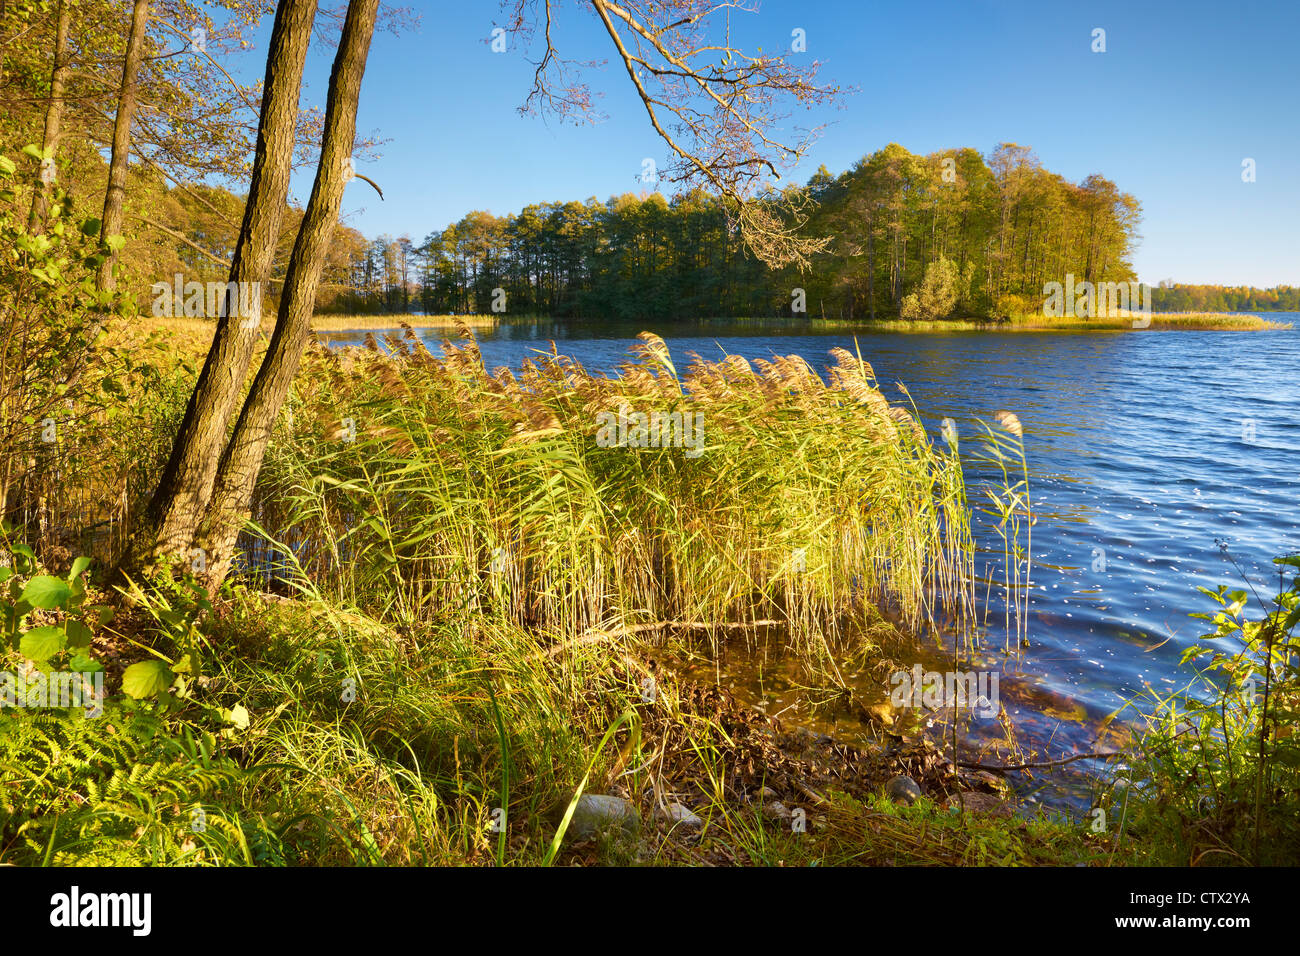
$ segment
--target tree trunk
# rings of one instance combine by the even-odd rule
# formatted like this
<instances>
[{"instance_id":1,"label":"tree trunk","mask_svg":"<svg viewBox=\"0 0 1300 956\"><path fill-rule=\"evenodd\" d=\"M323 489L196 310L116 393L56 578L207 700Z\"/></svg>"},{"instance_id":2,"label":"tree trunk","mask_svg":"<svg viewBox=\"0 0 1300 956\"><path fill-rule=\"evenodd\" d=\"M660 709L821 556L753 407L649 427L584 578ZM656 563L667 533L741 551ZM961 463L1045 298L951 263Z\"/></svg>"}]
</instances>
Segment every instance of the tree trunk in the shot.
<instances>
[{"instance_id":1,"label":"tree trunk","mask_svg":"<svg viewBox=\"0 0 1300 956\"><path fill-rule=\"evenodd\" d=\"M269 275L286 203L294 145L302 76L318 0L282 0L277 9L268 55L255 159L244 216L229 274L231 283L253 282L252 315L240 316L232 305L228 286L225 314L219 317L215 336L158 485L134 533L131 548L123 564L130 567L164 555L187 555L195 543L200 522L211 497L218 464L246 377L259 331L261 315L261 284Z\"/></svg>"},{"instance_id":2,"label":"tree trunk","mask_svg":"<svg viewBox=\"0 0 1300 956\"><path fill-rule=\"evenodd\" d=\"M345 165L354 147L358 98L380 0L351 0L331 74L320 160L310 198L288 268L273 338L222 458L204 529L203 547L207 556L206 580L210 587L217 587L229 569L238 533L250 510L256 481L276 418L297 371L310 328L318 285L347 181Z\"/></svg>"},{"instance_id":3,"label":"tree trunk","mask_svg":"<svg viewBox=\"0 0 1300 956\"><path fill-rule=\"evenodd\" d=\"M149 17L150 0L135 0L125 56L115 124L108 181L101 220L100 239L105 242L111 236L121 236L123 228L125 190L131 142L131 127L135 113L137 79L142 57L144 37ZM106 257L97 274L97 288L103 291L116 291L116 277L113 271L117 256L114 251Z\"/></svg>"},{"instance_id":4,"label":"tree trunk","mask_svg":"<svg viewBox=\"0 0 1300 956\"><path fill-rule=\"evenodd\" d=\"M70 17L70 0L59 0L57 10L57 21L52 69L50 98L46 113L43 140L43 155L52 161L58 142L64 103L64 92L70 67L67 58L67 45ZM54 182L43 177L41 185L34 195L29 217L28 232L35 234L44 232L48 207L48 198Z\"/></svg>"}]
</instances>

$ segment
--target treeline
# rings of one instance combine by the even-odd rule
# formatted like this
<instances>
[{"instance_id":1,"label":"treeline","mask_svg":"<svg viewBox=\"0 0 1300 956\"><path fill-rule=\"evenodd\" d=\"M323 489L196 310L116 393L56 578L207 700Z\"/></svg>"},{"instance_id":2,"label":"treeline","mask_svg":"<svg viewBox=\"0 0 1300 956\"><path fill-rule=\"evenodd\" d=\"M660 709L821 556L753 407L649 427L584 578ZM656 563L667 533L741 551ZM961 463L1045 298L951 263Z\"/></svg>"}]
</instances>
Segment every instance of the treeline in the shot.
<instances>
[{"instance_id":1,"label":"treeline","mask_svg":"<svg viewBox=\"0 0 1300 956\"><path fill-rule=\"evenodd\" d=\"M1300 288L1286 285L1265 289L1243 286L1188 285L1163 282L1152 290L1153 310L1172 312L1247 312L1270 311L1300 311Z\"/></svg>"},{"instance_id":2,"label":"treeline","mask_svg":"<svg viewBox=\"0 0 1300 956\"><path fill-rule=\"evenodd\" d=\"M1038 308L1044 283L1074 274L1077 280L1126 282L1135 278L1130 262L1141 214L1139 201L1099 175L1075 184L1045 169L1028 147L1002 143L987 157L970 148L919 155L891 143L836 177L822 167L798 194L810 210L806 231L829 240L808 271L765 269L746 253L720 199L702 193L622 195L604 201L538 203L505 217L478 210L417 243L380 237L354 266L357 297L346 305L359 311L490 313L496 289L503 290L506 312L590 319L645 319L791 315L800 288L808 315L856 319L897 316L998 315Z\"/></svg>"}]
</instances>

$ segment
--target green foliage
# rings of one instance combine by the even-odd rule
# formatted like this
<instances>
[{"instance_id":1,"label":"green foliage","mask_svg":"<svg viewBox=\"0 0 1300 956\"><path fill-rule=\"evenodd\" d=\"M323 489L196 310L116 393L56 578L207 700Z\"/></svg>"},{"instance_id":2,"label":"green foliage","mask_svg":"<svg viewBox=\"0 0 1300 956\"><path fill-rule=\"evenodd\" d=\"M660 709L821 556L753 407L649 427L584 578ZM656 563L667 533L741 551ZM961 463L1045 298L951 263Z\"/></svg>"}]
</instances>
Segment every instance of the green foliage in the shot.
<instances>
[{"instance_id":1,"label":"green foliage","mask_svg":"<svg viewBox=\"0 0 1300 956\"><path fill-rule=\"evenodd\" d=\"M136 699L155 697L166 692L171 685L174 675L167 663L159 660L147 660L130 665L123 674L122 682L123 690L126 694Z\"/></svg>"},{"instance_id":2,"label":"green foliage","mask_svg":"<svg viewBox=\"0 0 1300 956\"><path fill-rule=\"evenodd\" d=\"M1267 289L1205 285L1171 284L1163 282L1152 289L1152 305L1156 311L1185 312L1209 312L1300 311L1300 286L1282 285Z\"/></svg>"},{"instance_id":3,"label":"green foliage","mask_svg":"<svg viewBox=\"0 0 1300 956\"><path fill-rule=\"evenodd\" d=\"M991 317L1004 320L1008 320L1018 316L1025 315L1034 310L1034 305L1028 297L1011 293L1006 293L998 297L995 305L990 313Z\"/></svg>"},{"instance_id":4,"label":"green foliage","mask_svg":"<svg viewBox=\"0 0 1300 956\"><path fill-rule=\"evenodd\" d=\"M521 379L487 373L473 343L442 361L425 354L390 357L372 351L344 374L333 352L310 356L291 421L286 415L263 471L259 524L324 588L375 613L408 623L445 620L472 608L490 608L510 621L573 635L612 617L628 621L722 621L780 616L801 644L844 627L879 600L893 604L910 623L962 603L963 571L971 557L959 462L936 451L910 411L883 398L868 364L837 349L830 388L797 356L757 362L757 371L737 356L717 364L696 360L680 378L663 342L649 334L621 380L592 376L559 355L529 363ZM698 454L675 447L619 448L602 441L599 413L616 414L620 406L700 417L703 441ZM352 440L340 440L340 422L347 416L358 426ZM258 570L274 577L274 556Z\"/></svg>"},{"instance_id":5,"label":"green foliage","mask_svg":"<svg viewBox=\"0 0 1300 956\"><path fill-rule=\"evenodd\" d=\"M82 609L86 598L85 573L90 565L87 559L78 558L65 578L41 573L32 549L23 543L11 540L14 528L4 524L0 528L0 549L11 556L12 567L0 567L0 626L5 648L18 653L39 669L66 668L75 672L87 673L102 670L102 666L89 655L93 632L79 617L87 612L101 624L111 618L111 609L100 605ZM36 612L46 612L41 620L55 623L34 623Z\"/></svg>"},{"instance_id":6,"label":"green foliage","mask_svg":"<svg viewBox=\"0 0 1300 956\"><path fill-rule=\"evenodd\" d=\"M493 290L504 289L508 318L541 315L593 322L780 316L787 323L819 319L862 320L890 317L935 321L954 312L989 318L1008 294L1041 305L1044 277L1063 280L1068 271L1091 281L1127 281L1134 276L1130 261L1141 213L1138 201L1099 175L1075 185L1043 168L1029 148L1004 142L986 156L968 148L917 155L894 143L879 149L836 177L821 168L806 185L812 211L804 234L832 239L825 251L813 257L811 270L766 270L738 241L722 201L698 191L666 197L656 192L583 202L539 202L505 217L477 210L427 236L422 244L381 235L367 244L348 239L352 275L362 277L361 289L322 303L322 312L402 313L418 307L427 314L493 314ZM806 290L807 314L791 313L793 288Z\"/></svg>"},{"instance_id":7,"label":"green foliage","mask_svg":"<svg viewBox=\"0 0 1300 956\"><path fill-rule=\"evenodd\" d=\"M940 258L927 266L919 291L910 294L904 298L900 314L903 319L935 320L945 318L952 313L962 292L963 278L956 263L940 255ZM965 284L969 287L969 274Z\"/></svg>"},{"instance_id":8,"label":"green foliage","mask_svg":"<svg viewBox=\"0 0 1300 956\"><path fill-rule=\"evenodd\" d=\"M105 318L126 308L122 298L95 290L95 272L109 250L97 240L98 221L75 217L71 198L57 186L50 189L44 225L28 223L31 192L43 189L37 173L43 153L31 145L21 150L18 164L0 154L0 501L8 510L22 504L21 492L36 498L32 478L47 468L79 379L85 372Z\"/></svg>"},{"instance_id":9,"label":"green foliage","mask_svg":"<svg viewBox=\"0 0 1300 956\"><path fill-rule=\"evenodd\" d=\"M216 802L233 790L244 776L234 762L215 753L214 738L185 730L169 731L148 713L123 711L111 705L95 720L25 711L0 711L0 863L34 865L159 865L202 862L247 863L227 839L232 822ZM242 846L256 833L266 834L254 824L250 833L235 822Z\"/></svg>"},{"instance_id":10,"label":"green foliage","mask_svg":"<svg viewBox=\"0 0 1300 956\"><path fill-rule=\"evenodd\" d=\"M1249 863L1260 865L1295 863L1295 847L1300 844L1300 738L1295 731L1300 719L1300 637L1300 555L1277 558L1280 589L1268 604L1254 598L1255 614L1250 613L1253 594L1241 589L1198 589L1217 604L1215 612L1192 614L1215 628L1184 653L1182 661L1198 665L1198 680L1180 693L1161 698L1151 695L1148 728L1127 778L1138 798L1130 809L1133 833L1153 861L1178 865Z\"/></svg>"}]
</instances>

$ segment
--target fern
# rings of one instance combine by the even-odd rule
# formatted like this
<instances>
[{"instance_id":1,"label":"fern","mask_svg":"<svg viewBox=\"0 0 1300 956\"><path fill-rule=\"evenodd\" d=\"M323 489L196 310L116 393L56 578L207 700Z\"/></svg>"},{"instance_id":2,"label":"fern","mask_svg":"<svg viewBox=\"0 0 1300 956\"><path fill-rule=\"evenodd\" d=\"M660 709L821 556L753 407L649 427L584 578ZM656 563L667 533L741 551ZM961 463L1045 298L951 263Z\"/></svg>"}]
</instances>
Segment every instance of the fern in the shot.
<instances>
[{"instance_id":1,"label":"fern","mask_svg":"<svg viewBox=\"0 0 1300 956\"><path fill-rule=\"evenodd\" d=\"M0 863L174 862L203 845L212 817L220 818L219 803L233 793L244 772L228 757L214 755L212 743L188 729L168 734L148 715L117 710L90 721L77 714L0 713Z\"/></svg>"}]
</instances>

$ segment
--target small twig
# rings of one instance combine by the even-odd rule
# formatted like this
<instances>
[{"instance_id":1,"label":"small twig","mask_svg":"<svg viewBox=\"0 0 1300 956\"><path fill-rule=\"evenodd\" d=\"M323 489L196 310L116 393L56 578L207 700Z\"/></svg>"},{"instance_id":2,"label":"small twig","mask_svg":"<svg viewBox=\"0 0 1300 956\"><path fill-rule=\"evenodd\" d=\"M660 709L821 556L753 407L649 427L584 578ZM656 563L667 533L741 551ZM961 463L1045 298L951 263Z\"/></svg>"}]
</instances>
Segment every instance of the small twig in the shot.
<instances>
[{"instance_id":1,"label":"small twig","mask_svg":"<svg viewBox=\"0 0 1300 956\"><path fill-rule=\"evenodd\" d=\"M205 249L182 234L149 218L128 214L128 218L135 220L150 226L160 231L185 245L211 260L227 268L231 268L231 262Z\"/></svg>"},{"instance_id":2,"label":"small twig","mask_svg":"<svg viewBox=\"0 0 1300 956\"><path fill-rule=\"evenodd\" d=\"M382 202L384 200L382 189L371 179L363 174L354 172L355 178L363 180L372 186L379 195Z\"/></svg>"},{"instance_id":3,"label":"small twig","mask_svg":"<svg viewBox=\"0 0 1300 956\"><path fill-rule=\"evenodd\" d=\"M1105 759L1123 755L1123 751L1099 751L1072 755L1062 759L1049 761L1025 763L1012 765L1001 765L960 762L958 766L964 768L999 772L1054 767L1063 765L1077 760L1098 758Z\"/></svg>"},{"instance_id":4,"label":"small twig","mask_svg":"<svg viewBox=\"0 0 1300 956\"><path fill-rule=\"evenodd\" d=\"M828 802L825 797L800 782L795 781L793 785L800 793L811 801L814 805L819 806L824 805Z\"/></svg>"}]
</instances>

